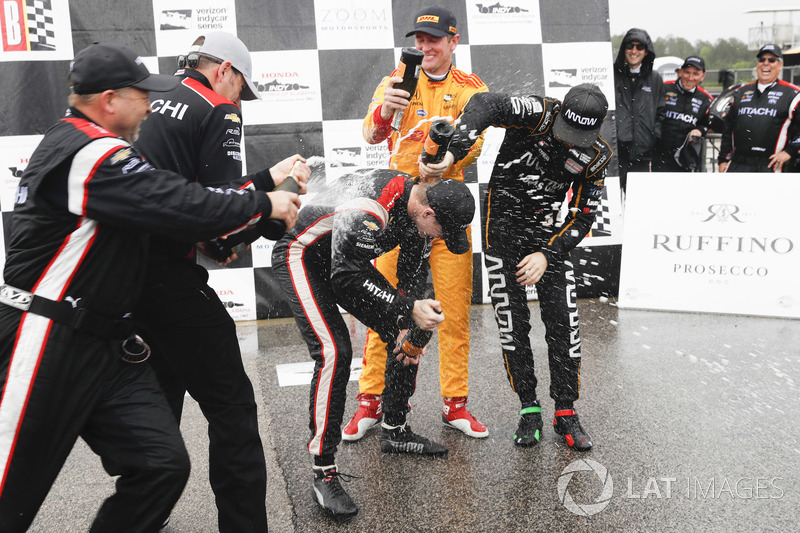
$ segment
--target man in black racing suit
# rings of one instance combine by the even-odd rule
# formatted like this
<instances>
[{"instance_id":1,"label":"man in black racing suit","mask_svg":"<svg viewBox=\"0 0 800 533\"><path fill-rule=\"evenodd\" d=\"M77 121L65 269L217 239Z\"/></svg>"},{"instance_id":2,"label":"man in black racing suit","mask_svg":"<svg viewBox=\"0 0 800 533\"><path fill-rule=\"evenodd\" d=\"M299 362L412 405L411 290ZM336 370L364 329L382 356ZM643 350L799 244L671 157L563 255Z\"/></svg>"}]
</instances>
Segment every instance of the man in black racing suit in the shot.
<instances>
[{"instance_id":1,"label":"man in black racing suit","mask_svg":"<svg viewBox=\"0 0 800 533\"><path fill-rule=\"evenodd\" d=\"M685 144L689 135L691 143L700 142L709 130L708 110L714 99L700 84L705 77L705 62L700 56L689 56L685 60L681 68L677 70L678 79L664 82L665 100L665 111L661 129L661 136L654 147L653 170L657 172L684 172L689 171L675 159L676 152Z\"/></svg>"},{"instance_id":2,"label":"man in black racing suit","mask_svg":"<svg viewBox=\"0 0 800 533\"><path fill-rule=\"evenodd\" d=\"M90 531L147 532L157 531L179 497L189 475L189 460L181 435L150 366L141 363L148 351L133 335L130 313L142 290L150 234L168 234L192 241L220 235L258 221L271 207L265 193L228 189L209 190L169 172L153 168L132 146L141 122L150 112L149 90L169 90L177 83L169 77L151 76L137 55L120 45L95 43L78 53L71 67L70 112L48 131L34 153L19 184L0 298L0 511L0 531L23 532L29 526L79 435L101 457L104 469L116 479L116 491L100 508ZM123 353L123 342L136 349Z\"/></svg>"},{"instance_id":3,"label":"man in black racing suit","mask_svg":"<svg viewBox=\"0 0 800 533\"><path fill-rule=\"evenodd\" d=\"M720 172L779 172L792 162L797 162L800 145L800 87L778 79L783 65L782 51L776 44L766 44L758 52L757 81L741 86L735 90L731 106L725 118L718 161Z\"/></svg>"},{"instance_id":4,"label":"man in black racing suit","mask_svg":"<svg viewBox=\"0 0 800 533\"><path fill-rule=\"evenodd\" d=\"M316 501L336 518L347 518L357 513L357 507L340 485L334 457L341 435L341 426L352 352L349 330L340 314L339 305L380 335L387 346L386 384L382 399L384 416L381 438L381 450L386 453L409 453L432 456L446 455L448 449L413 433L406 423L408 401L414 390L417 368L395 350L400 332L415 326L431 332L444 318L439 301L424 298L432 238L443 238L449 250L456 254L469 253L470 245L465 231L474 217L474 200L467 186L458 181L448 179L423 182L395 171L372 170L366 175L351 174L342 177L325 190L318 192L300 213L297 226L275 245L272 262L274 271L288 298L295 318L315 363L310 402L310 440L307 448L314 457L314 488ZM401 249L397 269L399 282L396 289L375 267L371 261L399 245Z\"/></svg>"},{"instance_id":5,"label":"man in black racing suit","mask_svg":"<svg viewBox=\"0 0 800 533\"><path fill-rule=\"evenodd\" d=\"M535 284L546 332L551 380L550 394L555 402L554 429L576 450L589 450L593 444L581 426L573 406L579 395L580 342L575 279L570 252L591 229L602 190L606 167L611 159L612 151L598 133L609 108L605 97L597 86L586 84L571 88L563 103L555 99L534 96L518 97L495 93L475 94L464 109L442 166L463 158L479 132L492 125L505 128L505 136L494 164L484 208L487 217L483 241L485 261L508 380L521 401L520 422L513 441L519 446L532 446L540 442L542 426L541 407L537 398L533 356L529 337L530 321L526 287ZM569 199L569 208L563 221L559 217L559 210L564 199Z\"/></svg>"},{"instance_id":6,"label":"man in black racing suit","mask_svg":"<svg viewBox=\"0 0 800 533\"><path fill-rule=\"evenodd\" d=\"M195 243L175 236L155 236L151 241L151 251L144 291L133 315L141 333L154 349L151 361L176 417L180 422L185 392L198 402L209 427L209 477L218 511L218 528L221 533L262 533L267 530L266 499L266 466L257 420L257 409L252 385L244 369L235 323L214 290L208 284L208 271L195 261ZM270 169L261 170L243 178L241 150L243 122L241 118L240 99L253 100L259 97L250 77L252 68L249 52L244 44L231 33L213 32L198 39L174 76L181 82L174 90L152 94L153 113L143 125L137 146L154 166L179 173L183 180L213 187L235 180L269 191L286 176L297 160L301 164L293 171L303 186L310 173L299 155L292 156ZM269 192L275 210L289 202L286 192Z\"/></svg>"}]
</instances>

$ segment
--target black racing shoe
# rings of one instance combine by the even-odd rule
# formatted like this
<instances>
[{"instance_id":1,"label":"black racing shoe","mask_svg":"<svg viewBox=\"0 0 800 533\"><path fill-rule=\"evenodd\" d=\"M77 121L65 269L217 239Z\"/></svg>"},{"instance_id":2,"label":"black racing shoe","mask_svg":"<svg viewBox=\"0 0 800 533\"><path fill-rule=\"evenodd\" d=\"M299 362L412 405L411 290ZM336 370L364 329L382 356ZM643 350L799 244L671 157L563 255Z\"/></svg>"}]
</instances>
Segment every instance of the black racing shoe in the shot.
<instances>
[{"instance_id":1,"label":"black racing shoe","mask_svg":"<svg viewBox=\"0 0 800 533\"><path fill-rule=\"evenodd\" d=\"M578 451L589 451L592 447L592 443L589 436L584 430L581 425L577 413L571 409L569 410L560 410L555 412L555 417L553 423L555 432L564 436L566 441L569 446Z\"/></svg>"},{"instance_id":2,"label":"black racing shoe","mask_svg":"<svg viewBox=\"0 0 800 533\"><path fill-rule=\"evenodd\" d=\"M354 476L338 473L335 464L334 466L325 468L313 468L314 477L313 484L313 492L314 500L334 517L342 521L350 520L357 514L358 508L344 489L340 483L339 479L349 482Z\"/></svg>"},{"instance_id":3,"label":"black racing shoe","mask_svg":"<svg viewBox=\"0 0 800 533\"><path fill-rule=\"evenodd\" d=\"M385 453L400 453L415 454L427 456L443 456L448 454L448 449L428 439L413 433L407 423L396 427L389 426L384 422L382 425L381 442L381 451Z\"/></svg>"},{"instance_id":4,"label":"black racing shoe","mask_svg":"<svg viewBox=\"0 0 800 533\"><path fill-rule=\"evenodd\" d=\"M538 404L523 408L519 411L520 419L517 430L513 438L516 445L524 447L530 447L538 444L541 438L541 432L543 427L543 423L541 413L541 408Z\"/></svg>"}]
</instances>

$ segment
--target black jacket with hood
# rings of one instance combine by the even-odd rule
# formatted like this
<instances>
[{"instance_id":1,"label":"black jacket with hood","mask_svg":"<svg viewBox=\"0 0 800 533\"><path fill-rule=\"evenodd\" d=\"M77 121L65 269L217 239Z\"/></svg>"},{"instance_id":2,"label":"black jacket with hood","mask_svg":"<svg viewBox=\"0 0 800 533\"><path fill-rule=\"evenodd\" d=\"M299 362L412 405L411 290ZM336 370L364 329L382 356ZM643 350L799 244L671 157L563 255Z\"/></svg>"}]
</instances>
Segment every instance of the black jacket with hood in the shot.
<instances>
[{"instance_id":1,"label":"black jacket with hood","mask_svg":"<svg viewBox=\"0 0 800 533\"><path fill-rule=\"evenodd\" d=\"M653 70L653 63L656 56L651 39L645 30L634 28L628 31L623 40L614 64L615 93L616 101L616 119L618 142L632 142L630 158L650 160L652 148L661 135L661 125L665 111L665 97L663 81L659 73ZM643 60L639 74L631 74L625 58L625 44L635 40L645 44L648 53Z\"/></svg>"}]
</instances>

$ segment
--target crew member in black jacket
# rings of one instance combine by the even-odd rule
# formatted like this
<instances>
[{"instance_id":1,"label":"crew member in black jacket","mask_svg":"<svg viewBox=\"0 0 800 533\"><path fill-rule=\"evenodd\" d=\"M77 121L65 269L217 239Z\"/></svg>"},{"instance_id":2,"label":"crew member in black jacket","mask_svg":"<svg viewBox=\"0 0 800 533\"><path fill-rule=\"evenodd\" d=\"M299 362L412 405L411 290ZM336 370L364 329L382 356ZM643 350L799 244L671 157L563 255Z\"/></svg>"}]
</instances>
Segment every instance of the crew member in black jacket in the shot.
<instances>
[{"instance_id":1,"label":"crew member in black jacket","mask_svg":"<svg viewBox=\"0 0 800 533\"><path fill-rule=\"evenodd\" d=\"M800 87L778 79L783 63L781 48L774 44L766 44L757 53L758 63L756 69L757 81L743 85L735 90L731 106L725 117L720 150L718 160L720 172L780 172L793 161L797 161L800 150Z\"/></svg>"},{"instance_id":2,"label":"crew member in black jacket","mask_svg":"<svg viewBox=\"0 0 800 533\"><path fill-rule=\"evenodd\" d=\"M198 403L209 424L209 476L218 511L218 526L221 533L265 532L267 528L266 505L266 465L257 420L257 410L252 385L244 369L234 322L215 291L207 284L208 272L195 262L195 241L159 235L151 240L151 253L143 295L135 310L136 324L153 349L152 363L176 417L180 421L184 396L187 391ZM175 75L180 84L172 91L152 93L152 115L143 125L137 146L154 166L180 173L182 180L212 187L235 180L269 192L292 170L304 189L310 172L300 156L293 156L273 167L242 177L241 143L243 126L239 104L241 99L252 100L260 97L252 78L251 58L245 45L231 33L213 32L198 39L186 56L180 59L180 68ZM297 195L274 190L270 194L273 213L292 207Z\"/></svg>"},{"instance_id":3,"label":"crew member in black jacket","mask_svg":"<svg viewBox=\"0 0 800 533\"><path fill-rule=\"evenodd\" d=\"M653 70L653 65L656 55L649 35L644 29L632 28L625 34L614 65L614 77L616 100L616 121L620 185L624 192L627 187L627 172L650 172L654 145L661 135L661 126L665 110L665 105L663 81L659 73Z\"/></svg>"},{"instance_id":4,"label":"crew member in black jacket","mask_svg":"<svg viewBox=\"0 0 800 533\"><path fill-rule=\"evenodd\" d=\"M496 159L484 205L485 221L484 256L507 377L521 404L519 425L514 437L515 445L535 446L541 439L542 409L537 397L533 355L530 340L530 311L527 304L527 287L535 285L545 326L551 379L550 394L555 403L553 425L556 433L563 435L568 445L579 451L590 450L592 442L580 423L573 404L579 397L581 351L575 277L570 252L590 232L601 197L606 169L613 152L599 133L608 109L607 99L597 86L584 84L571 89L563 101L535 96L518 97L495 93L482 93L474 95L458 119L455 133L443 162L432 167L447 166L464 158L478 134L491 125L506 128L505 136ZM558 214L564 200L569 204L565 215Z\"/></svg>"},{"instance_id":5,"label":"crew member in black jacket","mask_svg":"<svg viewBox=\"0 0 800 533\"><path fill-rule=\"evenodd\" d=\"M689 56L685 60L681 68L676 71L678 76L677 80L665 82L665 115L663 120L661 138L656 142L653 164L653 171L670 172L685 172L689 170L676 160L675 154L688 139L690 143L703 142L703 138L709 129L708 116L707 112L714 99L700 84L705 77L705 62L700 56Z\"/></svg>"},{"instance_id":6,"label":"crew member in black jacket","mask_svg":"<svg viewBox=\"0 0 800 533\"><path fill-rule=\"evenodd\" d=\"M189 474L189 460L178 427L149 365L140 363L147 355L146 347L135 336L130 314L141 293L150 235L170 235L190 242L227 233L267 217L271 204L264 192L230 189L209 190L168 171L154 169L132 146L142 121L150 112L149 90L167 91L177 85L177 79L150 75L139 56L120 45L94 43L78 53L71 67L70 112L45 134L20 181L11 223L11 234L0 296L0 505L0 531L25 532L79 436L99 455L108 474L116 477L116 492L101 507L90 531L153 532L164 522L182 491ZM291 226L295 216L292 212L281 218Z\"/></svg>"}]
</instances>

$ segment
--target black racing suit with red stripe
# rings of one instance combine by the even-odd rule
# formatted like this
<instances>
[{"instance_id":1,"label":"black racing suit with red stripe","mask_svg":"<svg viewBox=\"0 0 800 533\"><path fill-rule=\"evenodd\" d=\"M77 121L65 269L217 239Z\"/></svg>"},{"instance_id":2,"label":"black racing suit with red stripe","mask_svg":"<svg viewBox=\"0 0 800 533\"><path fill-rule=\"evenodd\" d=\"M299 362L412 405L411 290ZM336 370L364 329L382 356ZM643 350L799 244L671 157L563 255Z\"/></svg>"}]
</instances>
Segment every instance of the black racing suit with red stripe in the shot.
<instances>
[{"instance_id":1,"label":"black racing suit with red stripe","mask_svg":"<svg viewBox=\"0 0 800 533\"><path fill-rule=\"evenodd\" d=\"M265 194L234 190L210 190L150 166L129 143L94 123L75 109L48 131L34 153L19 183L4 272L4 283L56 303L63 315L53 320L43 313L0 304L0 369L2 397L0 401L0 530L23 531L29 526L79 435L102 459L106 472L117 477L116 492L99 510L92 531L155 531L164 522L188 478L189 460L177 425L149 366L126 363L120 357L123 332L107 324L124 322L141 294L150 233L176 235L191 241L225 233L257 220L270 204Z\"/></svg>"},{"instance_id":2,"label":"black racing suit with red stripe","mask_svg":"<svg viewBox=\"0 0 800 533\"><path fill-rule=\"evenodd\" d=\"M489 126L505 127L505 136L496 159L484 203L484 254L490 293L500 334L500 339L508 380L524 406L537 399L533 357L529 335L531 327L526 288L516 281L517 266L529 253L542 252L548 261L546 271L536 285L542 319L545 325L551 378L550 395L556 402L556 409L569 409L579 395L580 341L575 275L569 253L590 231L603 188L605 170L612 156L612 150L600 136L591 146L569 148L553 136L552 126L562 104L558 100L534 96L516 97L495 93L475 94L464 110L449 149L458 160L465 155L477 132ZM563 220L558 213L565 199L569 208Z\"/></svg>"},{"instance_id":3,"label":"black racing suit with red stripe","mask_svg":"<svg viewBox=\"0 0 800 533\"><path fill-rule=\"evenodd\" d=\"M405 366L391 355L400 331L411 326L414 301L424 295L431 241L420 236L407 211L413 180L409 175L387 170L375 170L363 175L356 174L343 176L329 188L316 194L301 211L297 225L276 243L272 258L273 270L289 300L296 321L315 362L310 401L310 439L307 450L324 465L330 464L341 438L341 429L352 350L349 330L339 311L340 306L378 334L387 345L387 375L383 398L383 409L388 423L402 424L408 409L408 401L414 390L418 365ZM374 267L372 260L400 245L401 249L397 269L399 281L397 289Z\"/></svg>"},{"instance_id":4,"label":"black racing suit with red stripe","mask_svg":"<svg viewBox=\"0 0 800 533\"><path fill-rule=\"evenodd\" d=\"M705 135L709 128L707 112L714 99L706 90L699 86L692 91L685 89L679 80L664 82L665 100L665 112L661 127L661 135L654 146L653 170L660 172L685 172L686 170L678 164L674 157L677 150L681 147L689 133L694 129L700 130L701 134Z\"/></svg>"},{"instance_id":5,"label":"black racing suit with red stripe","mask_svg":"<svg viewBox=\"0 0 800 533\"><path fill-rule=\"evenodd\" d=\"M195 261L194 241L174 237L153 236L143 295L135 310L136 325L153 349L151 361L176 417L180 421L186 391L198 402L209 425L209 477L218 511L218 526L221 533L265 532L267 528L266 499L266 464L258 428L257 409L253 387L244 367L234 322L215 290L208 285L208 271ZM207 78L197 70L187 69L176 73L183 81L170 92L151 94L153 112L144 123L137 146L154 166L178 172L180 181L197 182L208 187L218 187L230 181L251 185L260 190L272 190L274 185L268 169L242 178L241 140L243 126L239 106L213 91Z\"/></svg>"},{"instance_id":6,"label":"black racing suit with red stripe","mask_svg":"<svg viewBox=\"0 0 800 533\"><path fill-rule=\"evenodd\" d=\"M759 91L757 82L746 84L735 90L729 111L725 117L718 163L730 162L726 172L774 172L768 165L770 156L785 150L791 157L791 163L796 163L800 149L800 87L778 79L763 91Z\"/></svg>"}]
</instances>

